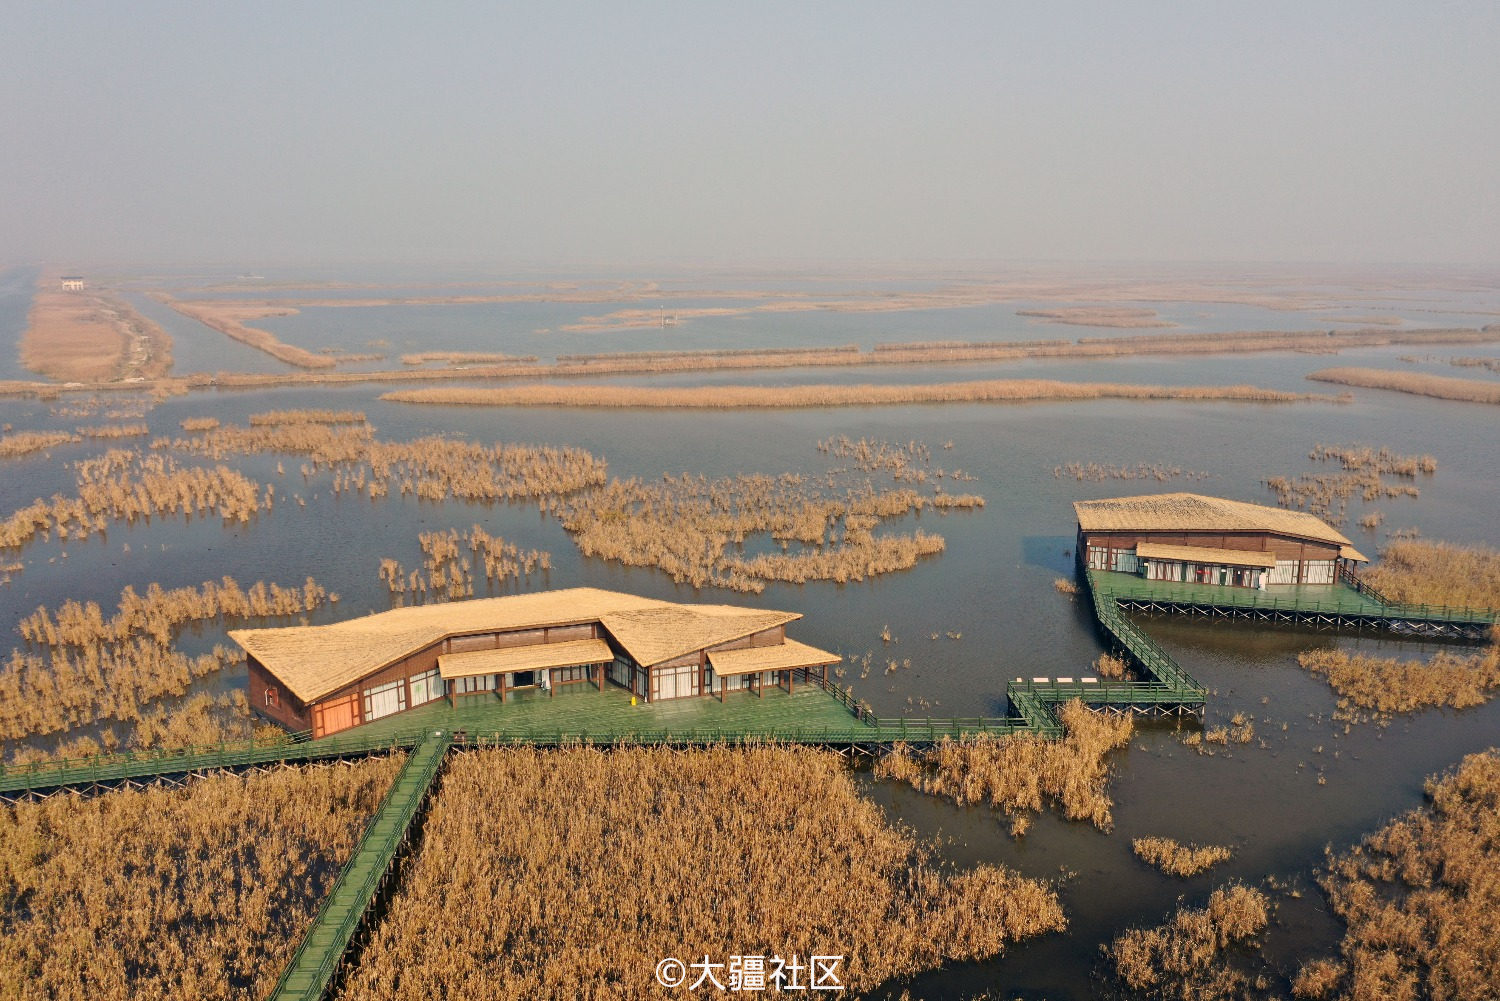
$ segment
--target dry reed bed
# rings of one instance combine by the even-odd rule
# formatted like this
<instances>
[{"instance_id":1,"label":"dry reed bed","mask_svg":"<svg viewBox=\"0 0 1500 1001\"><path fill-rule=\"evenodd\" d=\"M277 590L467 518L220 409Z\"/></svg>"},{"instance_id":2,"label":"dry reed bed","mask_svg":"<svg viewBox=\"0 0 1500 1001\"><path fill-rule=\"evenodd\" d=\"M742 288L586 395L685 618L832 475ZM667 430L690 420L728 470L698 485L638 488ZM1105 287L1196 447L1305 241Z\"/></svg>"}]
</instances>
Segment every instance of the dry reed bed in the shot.
<instances>
[{"instance_id":1,"label":"dry reed bed","mask_svg":"<svg viewBox=\"0 0 1500 1001\"><path fill-rule=\"evenodd\" d=\"M1464 546L1438 541L1402 539L1392 542L1382 550L1380 563L1361 574L1363 578L1392 602L1500 610L1500 551L1484 546Z\"/></svg>"},{"instance_id":2,"label":"dry reed bed","mask_svg":"<svg viewBox=\"0 0 1500 1001\"><path fill-rule=\"evenodd\" d=\"M1081 326L1143 329L1172 327L1176 325L1162 318L1155 309L1126 307L1093 307L1082 306L1054 309L1035 309L1017 310L1015 315L1039 320L1046 323Z\"/></svg>"},{"instance_id":3,"label":"dry reed bed","mask_svg":"<svg viewBox=\"0 0 1500 1001\"><path fill-rule=\"evenodd\" d=\"M1309 650L1298 654L1299 665L1322 676L1340 696L1338 717L1352 718L1352 707L1388 714L1411 712L1440 705L1460 709L1484 704L1500 686L1500 625L1492 630L1490 643L1479 653L1463 656L1443 649L1425 661L1383 658L1340 650Z\"/></svg>"},{"instance_id":4,"label":"dry reed bed","mask_svg":"<svg viewBox=\"0 0 1500 1001\"><path fill-rule=\"evenodd\" d=\"M1449 364L1456 367L1483 368L1493 372L1500 373L1500 358L1492 357L1453 357L1448 359Z\"/></svg>"},{"instance_id":5,"label":"dry reed bed","mask_svg":"<svg viewBox=\"0 0 1500 1001\"><path fill-rule=\"evenodd\" d=\"M1098 482L1111 479L1129 480L1138 479L1149 479L1163 482L1183 476L1191 480L1207 478L1213 474L1197 471L1185 471L1180 467L1163 463L1139 463L1133 466L1092 463L1070 462L1053 467L1054 478L1068 477L1080 481Z\"/></svg>"},{"instance_id":6,"label":"dry reed bed","mask_svg":"<svg viewBox=\"0 0 1500 1001\"><path fill-rule=\"evenodd\" d=\"M1339 398L1324 395L1287 393L1250 386L1173 387L1108 383L1072 383L1053 380L1013 379L906 385L844 385L655 387L645 386L536 384L482 388L440 387L386 392L380 399L406 403L504 407L542 406L569 407L732 409L893 405L958 402L1032 402L1100 399L1207 400L1268 403L1303 402L1339 402Z\"/></svg>"},{"instance_id":7,"label":"dry reed bed","mask_svg":"<svg viewBox=\"0 0 1500 1001\"><path fill-rule=\"evenodd\" d=\"M1493 404L1500 404L1500 384L1494 381L1462 378L1356 367L1342 367L1319 370L1308 375L1308 379L1323 382L1356 387L1381 389L1448 400Z\"/></svg>"},{"instance_id":8,"label":"dry reed bed","mask_svg":"<svg viewBox=\"0 0 1500 1001\"><path fill-rule=\"evenodd\" d=\"M305 477L324 467L345 473L339 488L364 490L372 497L383 496L394 486L401 494L438 502L453 498L471 501L490 501L563 495L605 482L607 475L605 461L580 448L499 444L490 446L438 437L424 437L405 442L388 442L375 438L372 431L364 425L338 426L309 422L244 428L225 426L194 437L153 441L153 448L170 449L215 459L229 456L278 452L308 456L302 470Z\"/></svg>"},{"instance_id":9,"label":"dry reed bed","mask_svg":"<svg viewBox=\"0 0 1500 1001\"><path fill-rule=\"evenodd\" d=\"M76 443L82 440L80 435L68 432L56 431L22 431L0 437L0 458L16 458L51 449L60 445Z\"/></svg>"},{"instance_id":10,"label":"dry reed bed","mask_svg":"<svg viewBox=\"0 0 1500 1001\"><path fill-rule=\"evenodd\" d=\"M116 449L104 455L79 462L78 493L74 498L57 494L47 500L39 499L0 520L0 549L23 547L39 535L61 539L82 538L106 531L111 520L132 523L159 515L204 516L214 512L225 521L248 522L252 515L270 506L270 492L262 498L260 485L222 464L211 468L178 466L174 460L160 455L142 457L137 453Z\"/></svg>"},{"instance_id":11,"label":"dry reed bed","mask_svg":"<svg viewBox=\"0 0 1500 1001\"><path fill-rule=\"evenodd\" d=\"M265 426L307 424L367 424L366 415L360 411L337 411L325 409L297 409L295 410L280 410L251 414L248 419L248 424L252 426Z\"/></svg>"},{"instance_id":12,"label":"dry reed bed","mask_svg":"<svg viewBox=\"0 0 1500 1001\"><path fill-rule=\"evenodd\" d=\"M99 605L68 600L54 612L42 608L21 620L18 628L31 650L14 650L0 671L0 740L47 734L109 720L136 722L145 718L147 704L168 697L183 697L196 680L239 662L241 657L220 645L210 653L192 657L171 646L177 632L187 624L299 615L336 599L309 577L304 586L283 588L258 582L247 591L227 576L221 583L205 583L202 588L163 589L153 583L142 596L129 587L123 589L116 613L106 619Z\"/></svg>"},{"instance_id":13,"label":"dry reed bed","mask_svg":"<svg viewBox=\"0 0 1500 1001\"><path fill-rule=\"evenodd\" d=\"M400 361L403 365L418 366L435 362L441 362L451 365L484 365L514 363L533 363L539 360L536 356L516 356L495 352L451 351L428 351L400 355Z\"/></svg>"},{"instance_id":14,"label":"dry reed bed","mask_svg":"<svg viewBox=\"0 0 1500 1001\"><path fill-rule=\"evenodd\" d=\"M1365 1001L1424 998L1452 1001L1500 997L1500 924L1494 920L1500 906L1500 752L1494 749L1465 757L1455 771L1427 780L1428 805L1398 818L1344 854L1330 857L1320 882L1334 911L1347 925L1338 959L1316 959L1304 965L1293 985L1297 997Z\"/></svg>"},{"instance_id":15,"label":"dry reed bed","mask_svg":"<svg viewBox=\"0 0 1500 1001\"><path fill-rule=\"evenodd\" d=\"M249 389L296 385L346 385L395 382L561 377L803 367L971 363L1042 358L1101 358L1140 355L1205 355L1268 351L1331 352L1351 347L1394 344L1464 344L1500 342L1500 326L1477 329L1355 331L1324 333L1247 332L1091 339L1073 343L1066 341L974 343L942 341L880 346L870 353L848 348L776 349L722 352L647 352L596 356L576 355L551 366L514 362L471 367L415 368L361 372L308 371L283 373L201 373L175 379L158 379L145 388L161 394L176 394L209 387ZM0 395L56 396L60 390L54 383L0 382ZM108 383L86 382L78 392L126 388Z\"/></svg>"},{"instance_id":16,"label":"dry reed bed","mask_svg":"<svg viewBox=\"0 0 1500 1001\"><path fill-rule=\"evenodd\" d=\"M146 436L150 433L149 427L142 423L128 424L107 425L88 427L81 427L76 430L83 438L107 440Z\"/></svg>"},{"instance_id":17,"label":"dry reed bed","mask_svg":"<svg viewBox=\"0 0 1500 1001\"><path fill-rule=\"evenodd\" d=\"M184 418L179 423L182 430L192 433L214 430L220 426L220 419L212 417Z\"/></svg>"},{"instance_id":18,"label":"dry reed bed","mask_svg":"<svg viewBox=\"0 0 1500 1001\"><path fill-rule=\"evenodd\" d=\"M1268 900L1259 890L1237 884L1214 890L1204 908L1180 908L1167 923L1150 929L1132 929L1117 937L1106 950L1119 980L1131 991L1132 997L1181 1001L1214 1001L1267 996L1264 977L1252 978L1226 962L1226 953L1232 946L1253 941L1268 925Z\"/></svg>"},{"instance_id":19,"label":"dry reed bed","mask_svg":"<svg viewBox=\"0 0 1500 1001\"><path fill-rule=\"evenodd\" d=\"M302 768L249 777L220 775L200 779L184 790L119 791L88 800L64 798L0 809L0 980L8 997L45 997L59 1001L112 1001L147 997L167 1001L255 1001L266 996L399 767L398 756L341 766Z\"/></svg>"},{"instance_id":20,"label":"dry reed bed","mask_svg":"<svg viewBox=\"0 0 1500 1001\"><path fill-rule=\"evenodd\" d=\"M164 376L172 369L171 339L161 327L143 316L120 297L98 290L76 292L38 286L21 342L21 364L33 371L62 382L108 382L126 379L156 379Z\"/></svg>"},{"instance_id":21,"label":"dry reed bed","mask_svg":"<svg viewBox=\"0 0 1500 1001\"><path fill-rule=\"evenodd\" d=\"M542 550L524 550L475 524L466 534L456 531L419 533L419 543L424 555L423 569L408 572L396 559L382 559L378 575L391 595L403 604L409 599L414 602L463 600L474 595L474 568L477 563L490 585L517 582L552 569L551 554ZM466 548L472 556L461 555Z\"/></svg>"},{"instance_id":22,"label":"dry reed bed","mask_svg":"<svg viewBox=\"0 0 1500 1001\"><path fill-rule=\"evenodd\" d=\"M855 992L944 962L994 957L1010 942L1064 928L1064 916L1052 888L990 864L959 872L940 868L910 834L887 826L878 807L860 796L841 758L829 751L762 746L689 750L642 748L503 749L464 754L451 763L425 829L423 848L339 998L356 1001L434 998L627 999L682 996L654 984L653 969L665 957L725 963L731 955L843 955L840 980Z\"/></svg>"},{"instance_id":23,"label":"dry reed bed","mask_svg":"<svg viewBox=\"0 0 1500 1001\"><path fill-rule=\"evenodd\" d=\"M285 343L268 331L247 326L244 321L268 317L294 315L298 311L291 306L202 300L187 301L154 292L152 296L178 312L253 348L260 350L282 362L304 369L330 368L338 364L335 359Z\"/></svg>"},{"instance_id":24,"label":"dry reed bed","mask_svg":"<svg viewBox=\"0 0 1500 1001\"><path fill-rule=\"evenodd\" d=\"M1198 875L1232 857L1232 852L1228 847L1214 845L1200 846L1181 843L1166 837L1146 837L1132 840L1131 844L1133 853L1144 862L1169 875L1186 878Z\"/></svg>"},{"instance_id":25,"label":"dry reed bed","mask_svg":"<svg viewBox=\"0 0 1500 1001\"><path fill-rule=\"evenodd\" d=\"M1388 498L1420 496L1420 489L1410 481L1419 475L1430 476L1437 471L1437 460L1430 455L1401 455L1383 446L1379 448L1358 444L1342 446L1317 443L1309 453L1309 459L1319 462L1337 461L1341 467L1339 472L1328 474L1305 474L1293 477L1275 476L1262 481L1275 495L1279 506L1306 510L1336 525L1341 525L1345 520L1349 501L1356 496L1365 502ZM1395 477L1398 482L1388 482L1386 477ZM1378 524L1383 514L1373 521Z\"/></svg>"},{"instance_id":26,"label":"dry reed bed","mask_svg":"<svg viewBox=\"0 0 1500 1001\"><path fill-rule=\"evenodd\" d=\"M1032 734L966 738L957 742L946 738L930 749L916 752L901 744L876 764L875 775L908 783L919 790L964 805L983 804L1002 809L1013 818L1012 833L1023 834L1030 821L1024 814L1042 810L1045 802L1053 802L1069 820L1086 820L1105 832L1112 828L1112 802L1106 792L1110 771L1105 759L1109 752L1127 745L1134 730L1129 716L1110 716L1093 712L1075 699L1061 706L1060 715L1067 735L1061 740L1048 740Z\"/></svg>"},{"instance_id":27,"label":"dry reed bed","mask_svg":"<svg viewBox=\"0 0 1500 1001\"><path fill-rule=\"evenodd\" d=\"M686 475L648 484L635 479L610 481L607 485L550 504L584 555L662 569L679 582L759 593L768 581L834 580L841 583L910 568L921 558L942 551L943 538L923 531L875 536L872 531L882 520L932 508L943 511L983 506L983 499L974 495L922 495L909 488L875 490L868 483L831 498L803 475L743 475L712 480ZM746 557L730 550L762 532L781 544L783 552Z\"/></svg>"}]
</instances>

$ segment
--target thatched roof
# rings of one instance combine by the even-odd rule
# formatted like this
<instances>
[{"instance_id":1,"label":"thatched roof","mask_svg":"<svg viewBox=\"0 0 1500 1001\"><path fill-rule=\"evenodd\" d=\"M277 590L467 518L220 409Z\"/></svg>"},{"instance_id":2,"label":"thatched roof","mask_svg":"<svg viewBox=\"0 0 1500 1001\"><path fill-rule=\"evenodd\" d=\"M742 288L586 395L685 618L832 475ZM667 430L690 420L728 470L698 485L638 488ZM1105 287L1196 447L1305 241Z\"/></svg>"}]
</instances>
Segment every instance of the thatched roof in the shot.
<instances>
[{"instance_id":1,"label":"thatched roof","mask_svg":"<svg viewBox=\"0 0 1500 1001\"><path fill-rule=\"evenodd\" d=\"M402 608L326 625L229 631L229 636L277 677L302 702L313 702L445 638L477 633L601 622L639 664L648 666L800 618L800 614L711 605L685 605L594 588L577 588Z\"/></svg>"},{"instance_id":2,"label":"thatched roof","mask_svg":"<svg viewBox=\"0 0 1500 1001\"><path fill-rule=\"evenodd\" d=\"M1268 568L1274 568L1277 562L1274 554L1265 552L1223 549L1206 547L1170 545L1142 542L1136 545L1136 556L1147 559L1160 559L1208 564Z\"/></svg>"},{"instance_id":3,"label":"thatched roof","mask_svg":"<svg viewBox=\"0 0 1500 1001\"><path fill-rule=\"evenodd\" d=\"M641 666L651 666L720 644L731 642L800 618L798 613L756 610L719 605L669 605L661 608L640 609L610 613L600 617L603 625Z\"/></svg>"},{"instance_id":4,"label":"thatched roof","mask_svg":"<svg viewBox=\"0 0 1500 1001\"><path fill-rule=\"evenodd\" d=\"M832 665L842 661L838 655L790 639L779 645L709 652L708 659L716 674L723 676L730 676L768 671Z\"/></svg>"},{"instance_id":5,"label":"thatched roof","mask_svg":"<svg viewBox=\"0 0 1500 1001\"><path fill-rule=\"evenodd\" d=\"M598 639L579 640L491 650L473 651L442 655L438 659L440 676L445 679L606 663L613 660L614 654L606 641Z\"/></svg>"},{"instance_id":6,"label":"thatched roof","mask_svg":"<svg viewBox=\"0 0 1500 1001\"><path fill-rule=\"evenodd\" d=\"M1080 528L1086 531L1261 531L1339 545L1349 545L1351 541L1318 518L1308 513L1189 493L1169 493L1123 498L1074 502Z\"/></svg>"}]
</instances>

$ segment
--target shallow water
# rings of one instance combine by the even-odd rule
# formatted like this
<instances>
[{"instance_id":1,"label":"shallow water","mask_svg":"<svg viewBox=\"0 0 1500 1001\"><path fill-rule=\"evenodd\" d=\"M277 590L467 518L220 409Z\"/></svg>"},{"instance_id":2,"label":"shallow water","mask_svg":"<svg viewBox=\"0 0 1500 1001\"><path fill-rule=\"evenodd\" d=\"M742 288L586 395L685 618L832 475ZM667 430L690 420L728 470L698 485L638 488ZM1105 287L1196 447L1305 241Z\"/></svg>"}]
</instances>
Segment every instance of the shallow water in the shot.
<instances>
[{"instance_id":1,"label":"shallow water","mask_svg":"<svg viewBox=\"0 0 1500 1001\"><path fill-rule=\"evenodd\" d=\"M207 519L157 519L82 541L42 541L0 558L26 564L0 592L0 621L7 629L33 609L75 598L113 607L123 586L183 586L221 577L296 583L311 575L344 600L310 619L323 622L389 606L376 572L383 556L420 566L417 532L478 524L523 547L550 550L555 568L533 587L600 586L678 600L727 601L803 612L795 637L875 664L867 679L851 669L845 679L882 714L977 715L1005 712L1004 683L1015 676L1077 675L1102 649L1084 606L1051 586L1072 571L1073 500L1186 489L1270 503L1263 476L1330 470L1306 459L1313 443L1359 442L1438 457L1439 473L1417 481L1422 496L1371 503L1387 515L1378 534L1351 527L1367 506L1352 504L1345 533L1370 553L1390 529L1416 526L1428 537L1494 544L1494 471L1500 467L1495 409L1358 389L1352 403L1258 404L1102 401L1016 405L964 404L746 412L518 410L406 406L382 402L377 387L203 393L166 400L145 418L156 435L175 434L186 416L214 416L233 424L258 411L306 406L364 410L386 439L441 433L474 439L577 445L608 458L612 475L654 479L664 473L817 472L836 464L814 447L830 435L928 443L936 466L978 477L945 488L984 495L983 510L906 518L886 529L918 526L946 537L947 551L904 573L853 584L770 585L760 596L687 589L655 570L626 568L580 556L558 524L529 503L474 505L332 496L326 474L303 480L300 457L248 457L228 463L276 489L276 507L244 527ZM1500 730L1500 703L1460 713L1432 712L1342 732L1328 687L1295 665L1297 651L1334 642L1420 656L1424 645L1239 623L1153 618L1145 627L1211 689L1209 726L1242 711L1254 717L1258 742L1202 755L1180 744L1171 725L1148 725L1116 759L1114 834L1043 815L1020 842L1009 838L1004 818L987 809L959 809L887 783L869 781L871 796L924 835L941 836L953 862L997 861L1062 882L1070 933L1015 948L1001 961L946 969L916 980L914 994L946 998L997 986L1026 997L1083 997L1099 992L1097 948L1127 926L1158 922L1182 898L1196 904L1225 879L1275 876L1301 887L1303 897L1285 902L1267 953L1288 972L1296 950L1330 948L1336 931L1310 878L1327 844L1339 848L1420 800L1423 778L1490 744ZM1322 393L1304 373L1331 364L1392 364L1404 349L1370 349L1331 357L1290 354L1235 357L682 375L621 381L661 384L923 381L1014 375L1172 384L1239 383ZM276 329L299 346L359 349L358 337L444 350L538 350L519 309L515 332L494 332L495 310L432 306L417 324L408 309L307 310ZM828 314L702 346L766 345L999 335L942 312L954 326L897 331L907 314ZM9 512L37 497L73 490L68 462L103 449L87 443L0 465L0 511ZM1233 845L1234 860L1188 882L1161 876L1132 858L1128 839L1147 834ZM1202 479L1077 481L1053 473L1069 462L1161 463L1206 474ZM20 428L71 427L90 422L36 401L0 398L0 421ZM211 333L177 342L179 370L245 349ZM1108 336L1117 332L1023 325L1012 315L1009 334L1036 337ZM11 328L25 282L0 283L0 343ZM222 630L206 629L181 639L194 651L223 640ZM242 671L204 681L207 691L243 684ZM624 334L593 335L588 349L615 350ZM1217 324L1229 308L1189 306ZM629 335L631 347L658 346L650 337ZM913 666L883 674L891 659Z\"/></svg>"}]
</instances>

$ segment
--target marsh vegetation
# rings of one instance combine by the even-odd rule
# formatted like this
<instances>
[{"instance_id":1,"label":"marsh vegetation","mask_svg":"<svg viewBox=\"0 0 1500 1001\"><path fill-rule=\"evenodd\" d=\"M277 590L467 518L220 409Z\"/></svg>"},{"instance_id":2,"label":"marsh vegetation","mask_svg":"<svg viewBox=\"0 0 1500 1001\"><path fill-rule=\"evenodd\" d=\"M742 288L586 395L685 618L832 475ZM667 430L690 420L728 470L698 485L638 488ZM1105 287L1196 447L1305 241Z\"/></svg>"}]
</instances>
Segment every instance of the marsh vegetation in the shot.
<instances>
[{"instance_id":1,"label":"marsh vegetation","mask_svg":"<svg viewBox=\"0 0 1500 1001\"><path fill-rule=\"evenodd\" d=\"M1494 404L1500 404L1500 383L1490 380L1472 379L1357 367L1342 367L1319 370L1308 375L1307 379L1348 386L1380 389L1449 400Z\"/></svg>"},{"instance_id":2,"label":"marsh vegetation","mask_svg":"<svg viewBox=\"0 0 1500 1001\"><path fill-rule=\"evenodd\" d=\"M1268 984L1263 976L1253 978L1226 960L1226 952L1236 945L1252 942L1266 928L1270 904L1262 891L1236 883L1214 890L1203 908L1182 907L1165 923L1154 928L1128 930L1114 940L1107 950L1117 977L1136 997L1177 1001L1226 1001L1263 995Z\"/></svg>"},{"instance_id":3,"label":"marsh vegetation","mask_svg":"<svg viewBox=\"0 0 1500 1001\"><path fill-rule=\"evenodd\" d=\"M977 736L960 740L944 739L929 749L917 751L900 744L875 765L875 775L908 783L920 791L966 806L980 804L1000 809L1015 818L1042 810L1046 803L1054 803L1068 820L1086 820L1105 832L1112 828L1112 802L1107 791L1109 776L1108 753L1127 745L1134 730L1130 717L1095 713L1076 700L1063 704L1059 714L1065 728L1065 738L1053 741L1030 733L997 737ZM1025 831L1024 817L1017 833Z\"/></svg>"},{"instance_id":4,"label":"marsh vegetation","mask_svg":"<svg viewBox=\"0 0 1500 1001\"><path fill-rule=\"evenodd\" d=\"M391 1001L434 997L576 999L582 984L594 998L674 997L681 993L655 986L652 970L664 956L722 961L731 955L842 955L842 983L857 991L949 961L993 957L1013 941L1063 929L1065 919L1053 888L991 864L960 871L937 865L929 849L886 823L878 807L860 796L841 758L830 751L766 746L688 750L641 748L502 749L462 754L451 763L427 824L423 848L341 995L343 1001ZM610 860L622 851L630 858L624 869Z\"/></svg>"},{"instance_id":5,"label":"marsh vegetation","mask_svg":"<svg viewBox=\"0 0 1500 1001\"><path fill-rule=\"evenodd\" d=\"M400 756L370 758L357 764L287 769L255 776L215 775L178 790L116 791L90 799L59 797L40 803L0 807L0 979L10 997L45 997L62 1001L117 1001L147 997L164 1001L258 1001L267 995L400 765Z\"/></svg>"},{"instance_id":6,"label":"marsh vegetation","mask_svg":"<svg viewBox=\"0 0 1500 1001\"><path fill-rule=\"evenodd\" d=\"M1162 837L1144 837L1131 840L1131 845L1133 853L1144 862L1169 875L1187 878L1200 874L1232 857L1232 850L1224 846L1210 845L1203 846L1180 843L1173 839Z\"/></svg>"}]
</instances>

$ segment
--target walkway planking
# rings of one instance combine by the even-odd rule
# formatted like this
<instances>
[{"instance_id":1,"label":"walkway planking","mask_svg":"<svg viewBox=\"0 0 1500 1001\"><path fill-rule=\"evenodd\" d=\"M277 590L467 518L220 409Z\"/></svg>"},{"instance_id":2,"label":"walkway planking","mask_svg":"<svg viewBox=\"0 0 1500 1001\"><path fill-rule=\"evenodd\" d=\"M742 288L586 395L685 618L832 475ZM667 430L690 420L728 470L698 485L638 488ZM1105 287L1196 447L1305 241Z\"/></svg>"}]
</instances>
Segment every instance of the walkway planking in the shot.
<instances>
[{"instance_id":1,"label":"walkway planking","mask_svg":"<svg viewBox=\"0 0 1500 1001\"><path fill-rule=\"evenodd\" d=\"M341 971L354 939L368 918L373 903L389 886L401 853L410 846L415 825L424 812L452 738L445 732L428 733L409 755L348 861L316 914L309 929L270 995L271 1001L316 1001L324 997Z\"/></svg>"}]
</instances>

